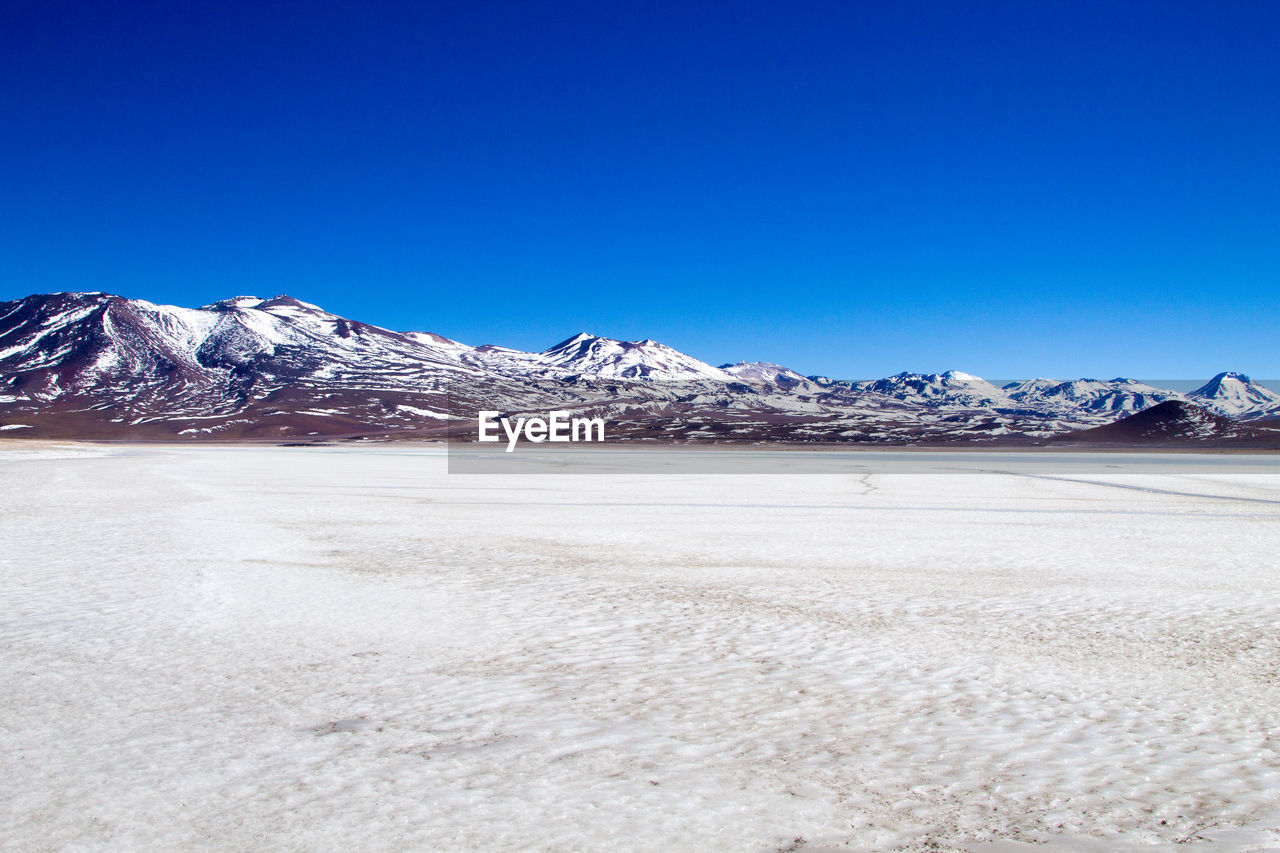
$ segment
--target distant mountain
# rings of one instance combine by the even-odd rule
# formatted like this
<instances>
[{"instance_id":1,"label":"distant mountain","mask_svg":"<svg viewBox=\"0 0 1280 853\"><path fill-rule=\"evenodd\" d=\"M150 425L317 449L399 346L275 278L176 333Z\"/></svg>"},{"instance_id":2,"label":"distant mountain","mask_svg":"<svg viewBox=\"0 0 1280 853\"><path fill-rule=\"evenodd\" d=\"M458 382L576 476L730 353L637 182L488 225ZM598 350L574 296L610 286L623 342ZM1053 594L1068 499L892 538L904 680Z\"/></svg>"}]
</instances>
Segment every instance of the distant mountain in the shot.
<instances>
[{"instance_id":1,"label":"distant mountain","mask_svg":"<svg viewBox=\"0 0 1280 853\"><path fill-rule=\"evenodd\" d=\"M707 379L720 382L732 381L733 377L725 372L655 341L649 340L626 342L593 335L583 332L539 353L526 353L494 347L480 349L495 357L482 363L532 375L587 375L602 379L644 379L675 382Z\"/></svg>"},{"instance_id":2,"label":"distant mountain","mask_svg":"<svg viewBox=\"0 0 1280 853\"><path fill-rule=\"evenodd\" d=\"M899 401L921 406L931 406L942 404L997 408L1007 408L1009 403L1007 395L1000 389L980 377L954 370L939 374L900 373L890 377L857 384L858 390L878 394Z\"/></svg>"},{"instance_id":3,"label":"distant mountain","mask_svg":"<svg viewBox=\"0 0 1280 853\"><path fill-rule=\"evenodd\" d=\"M1184 399L1183 395L1144 384L1131 379L1117 378L1112 380L1083 379L1068 381L1037 379L1003 385L1002 390L1015 405L1040 412L1051 412L1062 417L1074 417L1104 415L1116 417L1137 412L1166 401Z\"/></svg>"},{"instance_id":4,"label":"distant mountain","mask_svg":"<svg viewBox=\"0 0 1280 853\"><path fill-rule=\"evenodd\" d=\"M815 386L809 379L783 366L767 362L739 362L737 363L720 365L719 369L739 381L751 383L762 383L772 385L785 390L793 390L798 388L811 389Z\"/></svg>"},{"instance_id":5,"label":"distant mountain","mask_svg":"<svg viewBox=\"0 0 1280 853\"><path fill-rule=\"evenodd\" d=\"M430 332L399 332L345 318L293 298L240 296L197 308L180 308L94 292L42 294L0 304L0 435L46 437L160 439L181 438L466 437L480 409L520 414L562 409L607 418L611 437L669 441L816 441L906 445L1035 441L1102 424L1183 396L1128 380L1034 380L1000 387L959 370L936 374L906 373L861 383L806 377L776 363L750 362L713 366L653 340L623 341L582 333L533 354L496 345L470 346ZM1279 412L1280 397L1237 374L1223 374L1190 396L1221 413L1252 419Z\"/></svg>"},{"instance_id":6,"label":"distant mountain","mask_svg":"<svg viewBox=\"0 0 1280 853\"><path fill-rule=\"evenodd\" d=\"M1184 447L1189 446L1242 446L1280 448L1280 431L1251 426L1213 413L1184 400L1169 400L1112 423L1071 433L1055 440L1061 443Z\"/></svg>"},{"instance_id":7,"label":"distant mountain","mask_svg":"<svg viewBox=\"0 0 1280 853\"><path fill-rule=\"evenodd\" d=\"M1206 384L1188 394L1188 398L1204 408L1224 416L1241 420L1254 420L1280 416L1280 394L1252 381L1244 373L1224 372L1217 375Z\"/></svg>"},{"instance_id":8,"label":"distant mountain","mask_svg":"<svg viewBox=\"0 0 1280 853\"><path fill-rule=\"evenodd\" d=\"M298 435L441 435L482 409L514 411L574 408L610 416L661 417L682 397L688 410L732 407L734 395L772 412L742 380L655 341L624 342L582 334L535 354L494 346L474 347L428 332L398 332L347 319L286 295L268 299L244 295L191 310L93 292L44 294L0 304L0 428L5 434L62 437L268 437Z\"/></svg>"},{"instance_id":9,"label":"distant mountain","mask_svg":"<svg viewBox=\"0 0 1280 853\"><path fill-rule=\"evenodd\" d=\"M434 335L402 334L343 318L284 295L270 300L243 296L190 310L97 293L46 294L0 305L0 369L5 394L0 399L0 420L26 425L39 434L158 437L171 435L242 436L361 430L371 423L407 427L427 418L446 418L449 394L464 376L482 374L460 363L459 355L471 348Z\"/></svg>"}]
</instances>

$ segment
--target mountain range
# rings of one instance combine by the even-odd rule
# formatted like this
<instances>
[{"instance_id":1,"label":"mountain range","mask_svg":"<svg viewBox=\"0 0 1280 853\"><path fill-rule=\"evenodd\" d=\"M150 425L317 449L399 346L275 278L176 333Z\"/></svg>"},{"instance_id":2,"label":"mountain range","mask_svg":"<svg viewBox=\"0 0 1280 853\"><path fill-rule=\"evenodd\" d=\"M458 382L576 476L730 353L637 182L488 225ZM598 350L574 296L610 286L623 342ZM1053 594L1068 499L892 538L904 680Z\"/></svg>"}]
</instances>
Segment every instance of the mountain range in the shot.
<instances>
[{"instance_id":1,"label":"mountain range","mask_svg":"<svg viewBox=\"0 0 1280 853\"><path fill-rule=\"evenodd\" d=\"M997 385L958 370L935 374L903 373L877 380L849 381L802 375L781 365L754 361L713 366L652 340L627 342L581 333L535 354L494 345L471 346L428 332L398 332L351 320L290 297L237 297L194 309L160 305L97 292L40 294L0 304L0 431L6 436L137 439L466 438L482 408L509 413L544 413L554 408L607 419L611 437L641 440L839 442L902 444L1040 443L1100 427L1171 402L1241 428L1186 429L1188 442L1268 441L1280 412L1280 395L1240 373L1222 372L1202 387L1185 394L1126 379L1031 380Z\"/></svg>"}]
</instances>

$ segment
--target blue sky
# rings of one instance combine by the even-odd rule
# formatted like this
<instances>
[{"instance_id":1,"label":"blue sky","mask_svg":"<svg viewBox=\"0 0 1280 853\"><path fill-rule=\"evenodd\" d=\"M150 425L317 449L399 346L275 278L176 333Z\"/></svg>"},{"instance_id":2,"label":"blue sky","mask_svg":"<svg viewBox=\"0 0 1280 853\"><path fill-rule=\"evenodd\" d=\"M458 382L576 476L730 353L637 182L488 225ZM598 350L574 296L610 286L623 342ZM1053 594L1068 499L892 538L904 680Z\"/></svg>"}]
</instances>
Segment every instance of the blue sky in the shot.
<instances>
[{"instance_id":1,"label":"blue sky","mask_svg":"<svg viewBox=\"0 0 1280 853\"><path fill-rule=\"evenodd\" d=\"M0 3L0 158L0 299L53 290L97 290L191 306L238 294L291 294L342 314L393 328L430 330L464 341L540 349L583 329L615 338L655 338L708 361L775 360L805 372L851 377L954 368L990 376L1206 376L1224 368L1280 376L1280 4L1272 2L580 2L250 3L67 4Z\"/></svg>"}]
</instances>

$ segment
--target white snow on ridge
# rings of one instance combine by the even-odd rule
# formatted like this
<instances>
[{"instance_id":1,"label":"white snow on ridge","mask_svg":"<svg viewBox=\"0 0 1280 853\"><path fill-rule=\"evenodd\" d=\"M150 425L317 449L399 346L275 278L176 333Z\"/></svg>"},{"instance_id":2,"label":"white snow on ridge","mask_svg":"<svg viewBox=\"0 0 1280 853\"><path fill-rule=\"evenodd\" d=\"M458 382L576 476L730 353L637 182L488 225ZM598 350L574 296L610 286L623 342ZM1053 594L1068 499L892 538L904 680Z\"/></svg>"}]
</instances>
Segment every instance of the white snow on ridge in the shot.
<instances>
[{"instance_id":1,"label":"white snow on ridge","mask_svg":"<svg viewBox=\"0 0 1280 853\"><path fill-rule=\"evenodd\" d=\"M398 410L406 413L412 415L434 419L443 420L453 419L455 417L447 413L438 412L401 404L394 407Z\"/></svg>"},{"instance_id":2,"label":"white snow on ridge","mask_svg":"<svg viewBox=\"0 0 1280 853\"><path fill-rule=\"evenodd\" d=\"M732 375L658 342L650 340L627 342L596 336L584 332L538 353L528 353L490 345L476 349L473 354L479 362L504 371L567 376L584 375L605 379L683 381L706 379L722 382L734 381Z\"/></svg>"},{"instance_id":3,"label":"white snow on ridge","mask_svg":"<svg viewBox=\"0 0 1280 853\"><path fill-rule=\"evenodd\" d=\"M43 339L61 328L78 323L92 314L96 307L91 306L78 306L72 309L58 313L46 320L35 335L26 339L21 343L0 349L0 361L35 350Z\"/></svg>"},{"instance_id":4,"label":"white snow on ridge","mask_svg":"<svg viewBox=\"0 0 1280 853\"><path fill-rule=\"evenodd\" d=\"M784 366L768 362L736 362L738 363L721 365L719 369L741 381L751 383L765 383L787 388L814 388L813 384L807 378Z\"/></svg>"},{"instance_id":5,"label":"white snow on ridge","mask_svg":"<svg viewBox=\"0 0 1280 853\"><path fill-rule=\"evenodd\" d=\"M1280 415L1280 395L1240 373L1226 372L1217 375L1207 383L1189 394L1188 398L1193 402L1223 416L1246 420Z\"/></svg>"},{"instance_id":6,"label":"white snow on ridge","mask_svg":"<svg viewBox=\"0 0 1280 853\"><path fill-rule=\"evenodd\" d=\"M450 360L459 361L463 355L473 352L476 348L433 333L417 332L404 332L404 336L428 350L436 352Z\"/></svg>"},{"instance_id":7,"label":"white snow on ridge","mask_svg":"<svg viewBox=\"0 0 1280 853\"><path fill-rule=\"evenodd\" d=\"M463 390L513 408L606 403L608 395L658 409L677 400L717 411L880 418L890 430L908 422L984 426L989 436L1012 430L1063 431L1108 422L1168 400L1186 400L1240 421L1280 415L1280 396L1238 373L1224 373L1188 396L1125 379L1031 380L998 387L967 372L906 373L864 382L811 381L785 366L766 362L741 362L715 367L653 340L624 341L581 333L538 353L490 345L474 347L427 332L398 332L346 319L290 297L239 296L194 310L98 294L52 294L7 304L4 315L24 317L0 329L0 361L7 377L42 370L36 381L23 386L26 400L46 401L72 394L100 393L102 401L119 404L121 395L143 407L147 394L169 401L153 410L196 415L245 405L243 394L259 399L279 387L314 391L321 400L326 392L395 392L397 401L422 406L414 397ZM21 313L22 306L35 306L34 319ZM663 383L689 383L689 388L663 388ZM377 417L377 403L359 417Z\"/></svg>"},{"instance_id":8,"label":"white snow on ridge","mask_svg":"<svg viewBox=\"0 0 1280 853\"><path fill-rule=\"evenodd\" d=\"M537 360L541 363L566 372L587 372L603 378L642 378L676 380L696 378L707 378L728 382L729 374L653 340L625 342L582 333L537 355Z\"/></svg>"},{"instance_id":9,"label":"white snow on ridge","mask_svg":"<svg viewBox=\"0 0 1280 853\"><path fill-rule=\"evenodd\" d=\"M1185 399L1182 394L1157 388L1127 378L1117 378L1105 381L1090 379L1063 381L1048 379L1036 379L1005 385L1002 390L1018 405L1063 416L1084 414L1120 416L1135 413L1161 402Z\"/></svg>"},{"instance_id":10,"label":"white snow on ridge","mask_svg":"<svg viewBox=\"0 0 1280 853\"><path fill-rule=\"evenodd\" d=\"M199 310L206 311L226 310L237 308L256 308L268 300L256 296L246 295L242 295L214 302L200 307Z\"/></svg>"},{"instance_id":11,"label":"white snow on ridge","mask_svg":"<svg viewBox=\"0 0 1280 853\"><path fill-rule=\"evenodd\" d=\"M881 379L856 384L859 390L871 392L904 402L917 405L927 405L939 403L983 407L996 407L1008 405L1009 401L1004 391L976 376L958 371L952 370L941 374L901 373Z\"/></svg>"}]
</instances>

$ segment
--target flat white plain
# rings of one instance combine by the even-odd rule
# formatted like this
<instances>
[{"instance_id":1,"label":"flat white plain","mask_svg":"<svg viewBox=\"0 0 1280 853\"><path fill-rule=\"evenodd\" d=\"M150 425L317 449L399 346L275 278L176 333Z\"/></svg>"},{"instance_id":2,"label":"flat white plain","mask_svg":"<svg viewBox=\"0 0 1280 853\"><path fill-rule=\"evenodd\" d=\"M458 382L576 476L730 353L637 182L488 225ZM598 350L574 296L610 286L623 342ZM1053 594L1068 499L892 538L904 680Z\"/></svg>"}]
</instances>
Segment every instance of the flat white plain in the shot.
<instances>
[{"instance_id":1,"label":"flat white plain","mask_svg":"<svg viewBox=\"0 0 1280 853\"><path fill-rule=\"evenodd\" d=\"M1181 843L1241 851L1280 846L1280 477L1208 474L1042 479L993 474L778 476L446 476L443 451L426 448L62 447L10 443L0 450L0 844L9 849L689 850L892 849L1156 849Z\"/></svg>"}]
</instances>

